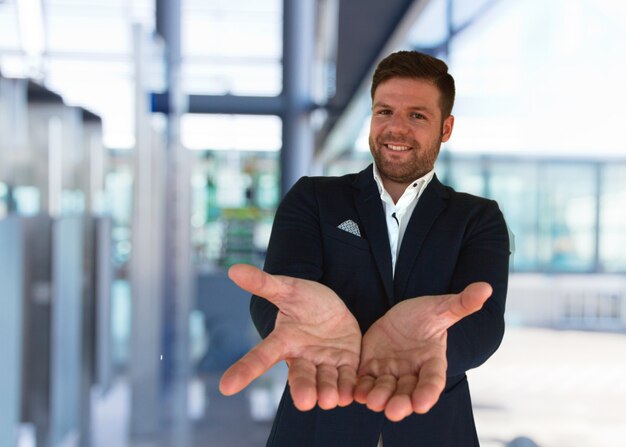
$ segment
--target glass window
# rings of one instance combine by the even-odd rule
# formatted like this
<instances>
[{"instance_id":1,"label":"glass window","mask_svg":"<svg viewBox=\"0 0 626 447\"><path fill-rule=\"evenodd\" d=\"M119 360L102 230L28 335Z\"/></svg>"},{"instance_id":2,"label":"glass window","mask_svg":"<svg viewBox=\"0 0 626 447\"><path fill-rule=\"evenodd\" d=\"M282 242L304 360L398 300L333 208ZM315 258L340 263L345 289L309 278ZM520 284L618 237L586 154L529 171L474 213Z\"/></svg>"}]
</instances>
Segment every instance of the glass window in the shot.
<instances>
[{"instance_id":1,"label":"glass window","mask_svg":"<svg viewBox=\"0 0 626 447\"><path fill-rule=\"evenodd\" d=\"M59 11L53 6L48 13L46 23L48 29L46 46L50 52L69 53L82 53L91 57L96 53L121 55L127 53L132 46L131 29L128 25L126 18L121 15L121 11L109 11L104 14L90 17L74 14L70 11L65 12Z\"/></svg>"},{"instance_id":2,"label":"glass window","mask_svg":"<svg viewBox=\"0 0 626 447\"><path fill-rule=\"evenodd\" d=\"M15 202L16 212L19 214L26 216L33 216L40 212L40 192L36 187L30 186L18 186L13 189L13 194Z\"/></svg>"},{"instance_id":3,"label":"glass window","mask_svg":"<svg viewBox=\"0 0 626 447\"><path fill-rule=\"evenodd\" d=\"M464 0L453 0L451 11L452 21L454 28L457 28L464 25L473 20L483 18L486 13L497 3L490 0L474 0L470 1Z\"/></svg>"},{"instance_id":4,"label":"glass window","mask_svg":"<svg viewBox=\"0 0 626 447\"><path fill-rule=\"evenodd\" d=\"M279 161L277 152L214 151L196 152L197 157L191 182L192 192L192 211L191 215L192 241L195 262L200 266L211 268L230 265L235 258L249 263L260 264L268 243L275 209L279 200Z\"/></svg>"},{"instance_id":5,"label":"glass window","mask_svg":"<svg viewBox=\"0 0 626 447\"><path fill-rule=\"evenodd\" d=\"M0 55L8 50L13 51L21 49L20 37L17 16L17 5L13 2L0 2Z\"/></svg>"},{"instance_id":6,"label":"glass window","mask_svg":"<svg viewBox=\"0 0 626 447\"><path fill-rule=\"evenodd\" d=\"M154 28L155 0L134 0L130 2L122 0L78 2L73 0L46 0L43 10L45 29L45 53L42 60L31 60L23 50L24 31L19 28L17 2L0 2L0 67L4 76L33 76L53 91L61 95L68 105L80 105L101 116L103 120L103 137L105 146L116 148L131 148L134 143L133 85L132 23L141 23L148 34Z\"/></svg>"},{"instance_id":7,"label":"glass window","mask_svg":"<svg viewBox=\"0 0 626 447\"><path fill-rule=\"evenodd\" d=\"M626 272L626 164L605 166L603 173L600 206L600 245L599 252L601 268L608 272Z\"/></svg>"},{"instance_id":8,"label":"glass window","mask_svg":"<svg viewBox=\"0 0 626 447\"><path fill-rule=\"evenodd\" d=\"M483 167L480 158L452 158L447 165L447 169L444 181L458 191L465 192L481 196L485 196L485 179L483 173Z\"/></svg>"},{"instance_id":9,"label":"glass window","mask_svg":"<svg viewBox=\"0 0 626 447\"><path fill-rule=\"evenodd\" d=\"M511 261L511 270L516 271L531 271L537 268L537 250L538 246L537 231L537 219L539 187L538 176L538 167L536 163L530 162L493 162L490 167L488 188L489 196L498 202L513 238L511 242L513 253Z\"/></svg>"},{"instance_id":10,"label":"glass window","mask_svg":"<svg viewBox=\"0 0 626 447\"><path fill-rule=\"evenodd\" d=\"M626 76L626 66L618 55L626 51L626 28L623 2L609 1L529 0L498 2L479 24L465 31L450 43L449 64L456 80L458 96L455 108L456 123L453 150L477 153L498 153L574 156L588 156L592 149L595 156L623 154L623 144L602 128L618 128L626 119L626 111L622 105L626 100L626 90L615 88ZM582 120L580 110L588 111Z\"/></svg>"},{"instance_id":11,"label":"glass window","mask_svg":"<svg viewBox=\"0 0 626 447\"><path fill-rule=\"evenodd\" d=\"M446 39L448 34L447 23L447 0L433 0L428 2L424 10L419 17L409 34L408 41L417 48L427 48L436 46L440 44Z\"/></svg>"},{"instance_id":12,"label":"glass window","mask_svg":"<svg viewBox=\"0 0 626 447\"><path fill-rule=\"evenodd\" d=\"M281 68L282 48L282 2L278 0L259 0L255 2L240 0L227 2L216 0L209 1L187 0L183 2L182 53L183 51L182 83L185 93L212 94L222 95L226 94L264 96L274 96L280 94L282 87L282 72Z\"/></svg>"},{"instance_id":13,"label":"glass window","mask_svg":"<svg viewBox=\"0 0 626 447\"><path fill-rule=\"evenodd\" d=\"M65 103L72 105L80 105L103 118L103 140L106 147L120 149L131 148L135 143L134 130L134 96L133 89L132 68L129 63L121 61L103 61L95 57L91 59L70 58L58 57L49 63L50 73L47 80L47 85L51 90L62 93Z\"/></svg>"},{"instance_id":14,"label":"glass window","mask_svg":"<svg viewBox=\"0 0 626 447\"><path fill-rule=\"evenodd\" d=\"M454 156L447 153L440 166L444 167L443 174L437 169L443 182L449 184L457 190L491 198L497 201L504 215L513 237L514 256L512 260L512 271L591 272L603 267L607 271L623 271L626 267L626 256L621 248L626 244L626 214L618 204L626 204L626 165L610 166L603 180L602 206L600 216L602 224L598 227L597 213L597 183L598 165L594 162L549 162L538 160L519 160ZM596 263L598 228L600 232L601 266Z\"/></svg>"},{"instance_id":15,"label":"glass window","mask_svg":"<svg viewBox=\"0 0 626 447\"><path fill-rule=\"evenodd\" d=\"M121 164L122 162L108 173L105 180L106 199L106 208L108 213L112 216L113 224L112 236L113 242L113 256L115 267L123 267L128 263L131 253L131 238L133 190L133 179L132 168L128 159L127 163Z\"/></svg>"},{"instance_id":16,"label":"glass window","mask_svg":"<svg viewBox=\"0 0 626 447\"><path fill-rule=\"evenodd\" d=\"M281 93L282 85L282 66L279 60L257 59L235 60L220 58L187 58L183 68L183 88L187 94L225 95L230 94L244 96L275 96Z\"/></svg>"},{"instance_id":17,"label":"glass window","mask_svg":"<svg viewBox=\"0 0 626 447\"><path fill-rule=\"evenodd\" d=\"M596 194L595 166L589 164L579 165L553 163L540 166L540 180L538 218L538 250L537 255L540 269L550 271L592 271L595 267Z\"/></svg>"},{"instance_id":18,"label":"glass window","mask_svg":"<svg viewBox=\"0 0 626 447\"><path fill-rule=\"evenodd\" d=\"M181 138L183 146L197 150L209 150L278 151L282 145L282 122L279 117L270 115L265 116L247 115L199 114L184 114L181 121Z\"/></svg>"}]
</instances>

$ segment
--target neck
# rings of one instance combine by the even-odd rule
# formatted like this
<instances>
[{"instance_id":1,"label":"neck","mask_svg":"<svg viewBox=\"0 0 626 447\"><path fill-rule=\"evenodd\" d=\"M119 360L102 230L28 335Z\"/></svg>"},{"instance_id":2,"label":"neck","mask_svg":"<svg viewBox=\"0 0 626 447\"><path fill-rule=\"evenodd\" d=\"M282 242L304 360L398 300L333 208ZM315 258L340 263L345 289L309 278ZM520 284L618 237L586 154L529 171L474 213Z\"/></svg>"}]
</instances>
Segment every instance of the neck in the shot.
<instances>
[{"instance_id":1,"label":"neck","mask_svg":"<svg viewBox=\"0 0 626 447\"><path fill-rule=\"evenodd\" d=\"M389 194L393 200L394 204L398 201L403 194L410 183L410 182L405 184L401 183L394 182L387 180L383 179L383 185L385 189Z\"/></svg>"}]
</instances>

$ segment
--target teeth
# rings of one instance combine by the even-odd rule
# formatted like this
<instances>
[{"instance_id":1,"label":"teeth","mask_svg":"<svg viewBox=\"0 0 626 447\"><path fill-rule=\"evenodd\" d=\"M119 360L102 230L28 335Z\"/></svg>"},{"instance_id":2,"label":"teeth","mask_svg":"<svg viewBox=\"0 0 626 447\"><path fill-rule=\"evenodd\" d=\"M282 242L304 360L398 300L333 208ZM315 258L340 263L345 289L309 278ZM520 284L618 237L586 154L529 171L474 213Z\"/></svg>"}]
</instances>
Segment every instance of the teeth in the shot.
<instances>
[{"instance_id":1,"label":"teeth","mask_svg":"<svg viewBox=\"0 0 626 447\"><path fill-rule=\"evenodd\" d=\"M401 146L397 145L387 144L387 147L392 150L395 151L405 151L409 149L409 147L407 146Z\"/></svg>"}]
</instances>

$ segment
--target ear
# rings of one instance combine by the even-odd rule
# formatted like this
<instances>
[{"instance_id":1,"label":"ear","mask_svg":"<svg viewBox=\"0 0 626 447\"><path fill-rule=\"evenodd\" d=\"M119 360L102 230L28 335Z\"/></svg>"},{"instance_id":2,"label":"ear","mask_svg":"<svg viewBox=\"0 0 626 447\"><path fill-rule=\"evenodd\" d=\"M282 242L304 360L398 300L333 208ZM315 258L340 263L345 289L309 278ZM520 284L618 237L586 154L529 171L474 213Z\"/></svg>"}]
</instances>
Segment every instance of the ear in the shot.
<instances>
[{"instance_id":1,"label":"ear","mask_svg":"<svg viewBox=\"0 0 626 447\"><path fill-rule=\"evenodd\" d=\"M443 121L442 126L442 133L441 138L442 142L447 142L451 136L454 124L454 115L450 115Z\"/></svg>"}]
</instances>

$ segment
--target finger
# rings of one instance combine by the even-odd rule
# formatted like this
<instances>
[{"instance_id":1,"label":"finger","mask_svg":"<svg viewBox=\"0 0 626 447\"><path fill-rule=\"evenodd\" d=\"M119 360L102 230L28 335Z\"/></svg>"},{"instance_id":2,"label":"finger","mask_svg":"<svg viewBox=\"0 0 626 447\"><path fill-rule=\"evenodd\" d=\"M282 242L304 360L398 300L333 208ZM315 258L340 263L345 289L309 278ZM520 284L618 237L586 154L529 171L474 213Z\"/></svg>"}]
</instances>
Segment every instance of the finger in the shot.
<instances>
[{"instance_id":1,"label":"finger","mask_svg":"<svg viewBox=\"0 0 626 447\"><path fill-rule=\"evenodd\" d=\"M411 397L418 381L417 377L413 375L409 375L407 376L403 376L398 379L396 391L392 397L390 398L385 407L385 415L390 420L396 422L401 420L413 413L413 407Z\"/></svg>"},{"instance_id":2,"label":"finger","mask_svg":"<svg viewBox=\"0 0 626 447\"><path fill-rule=\"evenodd\" d=\"M229 368L222 376L220 381L219 388L221 393L228 396L237 393L246 387L255 379L263 374L283 357L284 346L276 336L271 334L263 340Z\"/></svg>"},{"instance_id":3,"label":"finger","mask_svg":"<svg viewBox=\"0 0 626 447\"><path fill-rule=\"evenodd\" d=\"M317 401L317 394L316 379L317 367L309 360L299 358L291 359L288 375L288 380L290 387L292 398L297 409L303 411L307 411L313 408Z\"/></svg>"},{"instance_id":4,"label":"finger","mask_svg":"<svg viewBox=\"0 0 626 447\"><path fill-rule=\"evenodd\" d=\"M271 302L278 305L277 301L284 295L284 283L276 276L269 274L254 266L245 264L235 264L228 271L228 275L231 280L241 288L251 293L265 298Z\"/></svg>"},{"instance_id":5,"label":"finger","mask_svg":"<svg viewBox=\"0 0 626 447\"><path fill-rule=\"evenodd\" d=\"M423 414L429 411L435 405L444 389L446 380L446 370L447 364L445 358L433 358L424 363L421 368L419 374L418 382L412 395L412 401L413 409L416 413Z\"/></svg>"},{"instance_id":6,"label":"finger","mask_svg":"<svg viewBox=\"0 0 626 447\"><path fill-rule=\"evenodd\" d=\"M367 401L367 397L369 393L373 388L375 383L375 379L373 376L365 375L359 377L354 392L354 398L358 403L365 404Z\"/></svg>"},{"instance_id":7,"label":"finger","mask_svg":"<svg viewBox=\"0 0 626 447\"><path fill-rule=\"evenodd\" d=\"M467 286L461 293L457 295L457 299L453 299L450 304L449 312L457 321L481 309L483 305L492 293L492 288L487 282L476 282Z\"/></svg>"},{"instance_id":8,"label":"finger","mask_svg":"<svg viewBox=\"0 0 626 447\"><path fill-rule=\"evenodd\" d=\"M337 367L334 366L321 364L317 366L317 397L318 405L323 409L331 409L336 407L338 403L338 377L339 375Z\"/></svg>"},{"instance_id":9,"label":"finger","mask_svg":"<svg viewBox=\"0 0 626 447\"><path fill-rule=\"evenodd\" d=\"M338 368L338 405L342 407L349 405L354 401L354 392L357 381L357 375L354 367L346 366L342 366Z\"/></svg>"},{"instance_id":10,"label":"finger","mask_svg":"<svg viewBox=\"0 0 626 447\"><path fill-rule=\"evenodd\" d=\"M376 378L376 380L373 389L368 393L366 405L371 411L382 411L391 397L394 393L397 387L397 379L392 375L386 374Z\"/></svg>"}]
</instances>

